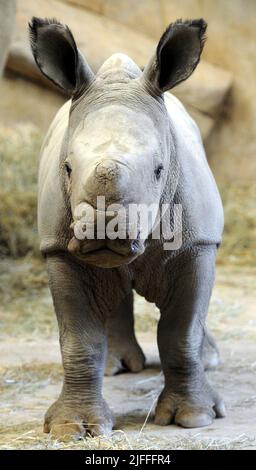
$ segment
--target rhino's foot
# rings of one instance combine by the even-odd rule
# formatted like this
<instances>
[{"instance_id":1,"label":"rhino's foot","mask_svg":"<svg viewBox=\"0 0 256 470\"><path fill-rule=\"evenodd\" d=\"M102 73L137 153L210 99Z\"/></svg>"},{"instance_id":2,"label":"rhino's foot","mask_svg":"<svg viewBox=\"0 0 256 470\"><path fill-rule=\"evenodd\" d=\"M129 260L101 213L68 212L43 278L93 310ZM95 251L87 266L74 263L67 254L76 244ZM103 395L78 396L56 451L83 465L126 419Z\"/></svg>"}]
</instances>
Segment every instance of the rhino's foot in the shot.
<instances>
[{"instance_id":1,"label":"rhino's foot","mask_svg":"<svg viewBox=\"0 0 256 470\"><path fill-rule=\"evenodd\" d=\"M105 375L110 376L117 374L126 370L136 373L141 371L145 366L145 357L143 352L137 342L133 342L135 343L119 346L121 347L111 348L109 349L106 367L105 371Z\"/></svg>"},{"instance_id":2,"label":"rhino's foot","mask_svg":"<svg viewBox=\"0 0 256 470\"><path fill-rule=\"evenodd\" d=\"M155 424L162 425L162 426L174 423L186 428L194 428L206 426L212 424L214 418L225 417L226 413L224 403L220 397L210 388L206 391L200 393L200 394L187 397L174 393L169 393L164 389L159 398L155 414Z\"/></svg>"},{"instance_id":3,"label":"rhino's foot","mask_svg":"<svg viewBox=\"0 0 256 470\"><path fill-rule=\"evenodd\" d=\"M207 332L204 338L203 347L203 355L202 357L204 369L206 370L214 368L218 366L220 362L220 360L218 348L214 339L212 335L208 332Z\"/></svg>"},{"instance_id":4,"label":"rhino's foot","mask_svg":"<svg viewBox=\"0 0 256 470\"><path fill-rule=\"evenodd\" d=\"M99 406L93 405L73 405L64 401L60 397L48 410L45 416L44 428L44 432L50 433L53 438L61 440L78 439L83 437L87 433L92 436L107 435L111 432L114 424L112 416L107 404L103 401Z\"/></svg>"}]
</instances>

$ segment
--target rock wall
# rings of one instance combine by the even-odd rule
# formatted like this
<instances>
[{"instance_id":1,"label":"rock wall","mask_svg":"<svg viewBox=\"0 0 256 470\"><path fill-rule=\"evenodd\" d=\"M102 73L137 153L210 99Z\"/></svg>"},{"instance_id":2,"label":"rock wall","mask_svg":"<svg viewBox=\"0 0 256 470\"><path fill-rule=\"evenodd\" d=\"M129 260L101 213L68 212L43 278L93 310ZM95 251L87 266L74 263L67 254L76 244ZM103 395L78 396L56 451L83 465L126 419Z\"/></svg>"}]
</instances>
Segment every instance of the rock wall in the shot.
<instances>
[{"instance_id":1,"label":"rock wall","mask_svg":"<svg viewBox=\"0 0 256 470\"><path fill-rule=\"evenodd\" d=\"M115 51L127 44L127 52L142 65L168 23L178 18L204 17L208 23L208 38L203 55L204 60L190 80L174 90L176 95L189 106L200 126L204 136L210 135L206 144L210 162L218 181L229 181L235 184L240 181L250 182L255 180L256 168L256 110L255 87L256 66L255 55L256 23L256 0L181 0L119 0L61 0L53 2L58 6L58 12L63 10L63 16L58 14L66 22L75 23L75 35L82 38L81 45L90 61L95 62L96 69L105 55L109 55L112 46ZM221 69L229 71L234 78L232 91L227 98L225 104L221 103L222 119L216 119L214 107L218 102L216 93L209 95L209 90L218 83L228 83L229 77L220 78ZM31 4L35 15L40 16L55 16L47 6L50 0L36 2L29 0L19 0L18 5L23 17L18 16L26 25ZM17 64L17 57L20 53L20 43L15 38L14 56ZM0 5L11 5L12 1L0 0ZM85 40L89 30L91 39L95 35L100 39ZM220 67L217 76L213 70L214 66ZM65 7L72 6L73 10L66 10ZM13 54L9 60L13 65ZM10 103L6 102L5 111ZM212 132L214 121L216 126ZM26 26L24 32L27 38ZM220 86L222 97L224 93ZM210 103L209 98L214 97Z\"/></svg>"},{"instance_id":2,"label":"rock wall","mask_svg":"<svg viewBox=\"0 0 256 470\"><path fill-rule=\"evenodd\" d=\"M223 124L213 133L208 144L208 148L212 166L217 177L232 182L236 181L249 180L255 183L256 169L256 89L255 85L256 69L255 51L256 29L256 0L183 0L182 2L165 0L161 2L164 8L164 18L166 23L175 17L203 16L208 22L208 39L204 54L204 58L210 62L223 67L233 73L234 79L231 98L227 106Z\"/></svg>"},{"instance_id":3,"label":"rock wall","mask_svg":"<svg viewBox=\"0 0 256 470\"><path fill-rule=\"evenodd\" d=\"M15 8L16 0L0 0L0 77L1 77L5 64L7 57L10 44L14 33L15 25Z\"/></svg>"},{"instance_id":4,"label":"rock wall","mask_svg":"<svg viewBox=\"0 0 256 470\"><path fill-rule=\"evenodd\" d=\"M142 68L147 64L156 47L158 41L112 19L83 8L77 7L64 1L52 0L37 0L37 14L43 17L54 17L69 25L81 51L94 71L97 71L106 58L115 52L125 52ZM223 103L232 85L232 77L230 73L220 68L201 60L200 65L188 80L176 87L172 92L187 106L188 110L199 125L204 141L208 139L223 109ZM7 63L7 68L16 74L24 76L32 80L37 81L49 87L51 83L39 71L35 64L29 43L27 25L31 18L35 13L35 5L34 0L17 0L17 15L16 19L17 25L15 39L12 44ZM60 90L55 87L55 91Z\"/></svg>"}]
</instances>

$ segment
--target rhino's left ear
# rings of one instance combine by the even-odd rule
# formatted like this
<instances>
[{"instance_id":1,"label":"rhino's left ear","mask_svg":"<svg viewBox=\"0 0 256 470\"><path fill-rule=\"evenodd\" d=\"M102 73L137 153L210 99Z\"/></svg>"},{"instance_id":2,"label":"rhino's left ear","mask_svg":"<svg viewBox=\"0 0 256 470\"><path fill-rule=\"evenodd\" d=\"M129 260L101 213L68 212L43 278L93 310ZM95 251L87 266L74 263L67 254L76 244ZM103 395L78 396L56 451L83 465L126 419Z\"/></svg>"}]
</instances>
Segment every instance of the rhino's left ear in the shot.
<instances>
[{"instance_id":1,"label":"rhino's left ear","mask_svg":"<svg viewBox=\"0 0 256 470\"><path fill-rule=\"evenodd\" d=\"M172 88L188 78L192 73L198 64L205 41L205 33L207 26L206 22L202 19L184 21L178 20L169 26L159 41L155 55L143 72L142 79L145 79L157 93L162 93Z\"/></svg>"},{"instance_id":2,"label":"rhino's left ear","mask_svg":"<svg viewBox=\"0 0 256 470\"><path fill-rule=\"evenodd\" d=\"M94 78L94 74L78 49L73 36L68 26L64 25L53 19L52 20L33 17L29 26L30 38L30 42L35 61L41 71L45 76L67 92L70 96L78 93L81 88L89 85Z\"/></svg>"}]
</instances>

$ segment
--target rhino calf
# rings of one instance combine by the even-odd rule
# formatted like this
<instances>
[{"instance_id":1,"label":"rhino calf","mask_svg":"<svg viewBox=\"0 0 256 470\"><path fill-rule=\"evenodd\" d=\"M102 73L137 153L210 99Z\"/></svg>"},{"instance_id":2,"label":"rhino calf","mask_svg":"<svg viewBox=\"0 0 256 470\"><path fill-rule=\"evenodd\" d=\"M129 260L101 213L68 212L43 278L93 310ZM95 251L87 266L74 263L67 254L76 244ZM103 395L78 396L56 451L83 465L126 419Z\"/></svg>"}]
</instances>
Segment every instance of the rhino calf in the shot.
<instances>
[{"instance_id":1,"label":"rhino calf","mask_svg":"<svg viewBox=\"0 0 256 470\"><path fill-rule=\"evenodd\" d=\"M223 227L223 212L220 197L206 159L198 128L179 101L167 91L189 77L199 62L205 39L205 20L177 21L169 26L159 41L155 54L143 71L125 54L115 54L106 60L95 76L78 49L70 29L56 21L33 18L30 25L31 45L35 60L42 73L69 94L71 98L59 111L51 125L42 148L39 176L38 220L41 249L46 258L51 292L58 321L64 372L64 382L60 396L46 413L44 430L48 432L66 427L71 433L88 431L94 435L108 433L114 424L112 415L102 395L102 384L105 367L108 374L120 372L123 366L135 373L144 367L145 358L134 334L133 305L133 289L158 307L161 313L157 337L165 384L155 410L155 423L162 425L173 423L186 427L198 427L212 424L213 418L225 416L225 408L222 400L209 384L204 371L206 367L218 363L218 354L214 341L206 329L205 322L214 279L216 251L220 243ZM104 237L101 232L92 239L88 236L81 239L76 231L78 221L85 220L84 225L97 229L97 223L88 212L107 219L107 210L97 208L97 200L103 197L107 204L123 208L126 221L130 223L128 207L134 205L154 206L146 234L135 230L132 236ZM170 214L174 205L181 207L182 241L175 249L165 249L163 236L154 239L153 232L165 219L168 209L159 216L161 207L170 207ZM82 219L78 209L82 205L85 209Z\"/></svg>"}]
</instances>

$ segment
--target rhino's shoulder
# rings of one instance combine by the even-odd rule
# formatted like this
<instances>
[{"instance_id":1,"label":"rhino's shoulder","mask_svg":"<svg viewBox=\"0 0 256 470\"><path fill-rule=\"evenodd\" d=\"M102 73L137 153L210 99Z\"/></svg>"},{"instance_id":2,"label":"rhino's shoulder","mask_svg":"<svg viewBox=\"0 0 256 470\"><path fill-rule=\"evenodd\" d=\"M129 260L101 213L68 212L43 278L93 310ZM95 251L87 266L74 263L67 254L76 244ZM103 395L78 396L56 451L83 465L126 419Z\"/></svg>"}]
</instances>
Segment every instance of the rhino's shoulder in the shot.
<instances>
[{"instance_id":1,"label":"rhino's shoulder","mask_svg":"<svg viewBox=\"0 0 256 470\"><path fill-rule=\"evenodd\" d=\"M178 164L179 162L179 179L175 199L178 203L182 205L183 217L183 236L192 242L213 243L220 244L223 228L223 209L218 189L213 175L208 163L205 152L200 132L198 126L178 99L169 93L165 95L165 102L170 119L172 132L175 142Z\"/></svg>"},{"instance_id":2,"label":"rhino's shoulder","mask_svg":"<svg viewBox=\"0 0 256 470\"><path fill-rule=\"evenodd\" d=\"M177 138L177 133L183 142L185 142L185 137L188 141L192 140L202 146L202 140L200 131L197 124L187 111L185 107L179 99L172 94L168 92L164 96L165 105L167 109L170 118Z\"/></svg>"}]
</instances>

